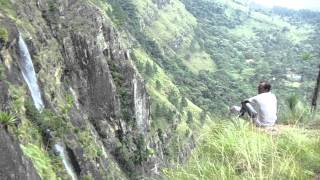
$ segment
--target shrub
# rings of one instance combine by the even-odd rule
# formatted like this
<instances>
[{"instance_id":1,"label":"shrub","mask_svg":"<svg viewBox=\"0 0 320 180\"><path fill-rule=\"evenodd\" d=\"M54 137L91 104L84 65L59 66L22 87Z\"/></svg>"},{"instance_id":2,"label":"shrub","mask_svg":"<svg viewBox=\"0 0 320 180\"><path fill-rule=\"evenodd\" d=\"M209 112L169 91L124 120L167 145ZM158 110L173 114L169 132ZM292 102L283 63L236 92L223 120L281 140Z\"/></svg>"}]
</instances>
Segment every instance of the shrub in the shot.
<instances>
[{"instance_id":1,"label":"shrub","mask_svg":"<svg viewBox=\"0 0 320 180\"><path fill-rule=\"evenodd\" d=\"M14 125L16 121L16 117L10 113L6 112L0 112L0 124L3 126L7 126Z\"/></svg>"},{"instance_id":2,"label":"shrub","mask_svg":"<svg viewBox=\"0 0 320 180\"><path fill-rule=\"evenodd\" d=\"M37 126L42 133L46 133L47 129L54 131L56 136L60 137L71 129L69 124L65 116L64 115L60 115L47 109L45 109L40 112L36 109L32 101L30 100L29 100L25 102L26 114L26 116L33 124Z\"/></svg>"},{"instance_id":3,"label":"shrub","mask_svg":"<svg viewBox=\"0 0 320 180\"><path fill-rule=\"evenodd\" d=\"M294 94L295 95L290 95L286 100L287 108L281 110L279 121L286 124L297 124L311 120L312 114L309 107L310 106L304 105L306 104L302 102L300 97L298 95Z\"/></svg>"},{"instance_id":4,"label":"shrub","mask_svg":"<svg viewBox=\"0 0 320 180\"><path fill-rule=\"evenodd\" d=\"M188 111L187 116L187 122L189 125L193 123L193 117L192 112Z\"/></svg>"},{"instance_id":5,"label":"shrub","mask_svg":"<svg viewBox=\"0 0 320 180\"><path fill-rule=\"evenodd\" d=\"M134 154L134 158L135 158L134 160L135 164L140 164L141 166L142 162L146 161L149 155L150 155L149 152L148 148L146 148L145 140L143 135L139 135L137 139L136 138L136 143L137 149Z\"/></svg>"},{"instance_id":6,"label":"shrub","mask_svg":"<svg viewBox=\"0 0 320 180\"><path fill-rule=\"evenodd\" d=\"M3 64L0 64L0 81L5 79L6 75L5 77L5 68Z\"/></svg>"},{"instance_id":7,"label":"shrub","mask_svg":"<svg viewBox=\"0 0 320 180\"><path fill-rule=\"evenodd\" d=\"M6 43L7 42L9 37L8 32L5 28L1 27L0 28L0 42L2 42Z\"/></svg>"},{"instance_id":8,"label":"shrub","mask_svg":"<svg viewBox=\"0 0 320 180\"><path fill-rule=\"evenodd\" d=\"M116 148L114 152L115 153L115 157L119 163L119 165L127 171L131 173L132 172L133 172L135 168L134 161L132 154L126 146L120 143Z\"/></svg>"}]
</instances>

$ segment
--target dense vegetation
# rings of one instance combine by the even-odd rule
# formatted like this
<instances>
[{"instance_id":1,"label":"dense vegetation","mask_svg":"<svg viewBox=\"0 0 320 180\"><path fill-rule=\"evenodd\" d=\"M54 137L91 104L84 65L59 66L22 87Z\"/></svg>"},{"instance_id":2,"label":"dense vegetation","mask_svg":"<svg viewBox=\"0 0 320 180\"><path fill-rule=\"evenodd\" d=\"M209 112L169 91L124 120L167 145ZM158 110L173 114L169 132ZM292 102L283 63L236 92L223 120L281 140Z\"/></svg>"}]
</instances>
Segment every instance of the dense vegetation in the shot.
<instances>
[{"instance_id":1,"label":"dense vegetation","mask_svg":"<svg viewBox=\"0 0 320 180\"><path fill-rule=\"evenodd\" d=\"M168 155L175 157L179 145L183 144L182 136L187 137L199 127L206 123L208 115L222 115L226 113L230 105L239 102L243 99L256 94L256 84L261 80L265 79L270 81L279 100L279 121L288 124L297 124L312 119L308 107L316 76L319 56L319 23L320 13L305 10L301 11L295 11L282 8L276 8L272 10L255 7L239 1L229 0L200 0L144 1L140 0L132 1L120 1L108 0L112 8L109 13L119 29L128 30L133 37L132 56L139 70L147 81L148 91L151 96L153 125L161 136L170 123L177 124L177 131L169 135L175 137L167 150ZM214 177L220 177L224 179L245 178L291 178L302 179L314 177L318 169L319 157L318 145L319 140L314 133L297 128L289 129L275 135L270 135L260 131L241 121L235 123L225 122L212 124L200 133L199 145L186 165L179 166L165 173L169 179L210 179Z\"/></svg>"},{"instance_id":2,"label":"dense vegetation","mask_svg":"<svg viewBox=\"0 0 320 180\"><path fill-rule=\"evenodd\" d=\"M225 113L230 105L256 93L256 83L263 79L267 79L273 84L275 92L281 97L280 101L282 105L288 94L298 94L306 100L310 98L316 75L319 44L318 27L319 13L307 11L295 11L279 8L272 10L258 9L237 1L227 0L223 1L217 0L202 0L198 1L184 0L182 5L179 1L165 1L158 4L152 1L124 1L120 2L110 1L114 10L112 14L120 28L129 29L139 43L132 47L142 49L149 55L151 60L160 66L178 88L180 93L205 111L214 114ZM149 65L138 64L140 71L149 70ZM152 80L149 73L145 77Z\"/></svg>"},{"instance_id":3,"label":"dense vegetation","mask_svg":"<svg viewBox=\"0 0 320 180\"><path fill-rule=\"evenodd\" d=\"M305 10L297 11L282 8L266 9L251 6L243 1L235 0L91 0L87 2L96 4L117 29L122 48L129 48L131 57L147 85L147 90L151 99L151 135L159 137L166 165L184 161L196 143L198 146L187 163L164 171L168 179L212 179L213 176L225 179L257 179L304 179L314 177L319 170L320 157L318 132L296 127L283 130L279 133L271 134L263 132L247 123L237 119L233 121L225 117L217 119L227 113L230 105L237 104L243 99L256 94L256 86L259 81L265 79L272 83L274 92L278 97L280 105L279 122L298 125L315 119L307 108L311 97L320 56L320 13ZM10 87L11 113L0 112L0 126L16 134L26 155L35 162L35 167L42 178L57 179L57 176L66 177L61 163L42 141L47 129L55 131L57 137L63 139L66 133L74 134L84 148L85 158L94 160L102 155L101 151L92 136L91 127L86 125L80 131L71 124L68 115L74 104L72 96L62 96L56 113L46 109L39 113L25 97L26 88ZM135 169L155 153L153 149L148 147L142 134L135 138L136 142L132 142L131 134L123 134L116 132L120 139L115 148L114 157L129 177L138 178L140 174L135 174ZM118 93L122 110L122 117L132 128L136 119L132 115L133 102L129 100L132 95L118 66L112 62L108 62L115 86L120 89ZM42 51L35 59L43 61L51 56L56 58L57 64L60 60L57 54L60 50L54 41L48 40L51 51ZM43 82L54 83L55 77L48 76L49 67L43 67L39 74ZM47 21L58 14L57 2L50 0ZM8 30L0 26L0 46L9 40ZM15 18L10 1L0 1L2 7ZM32 24L16 21L26 28L33 29ZM0 64L0 80L4 79L3 68ZM20 126L16 128L18 121L17 117L22 117ZM219 119L227 119L225 123Z\"/></svg>"},{"instance_id":4,"label":"dense vegetation","mask_svg":"<svg viewBox=\"0 0 320 180\"><path fill-rule=\"evenodd\" d=\"M153 122L152 126L162 140L164 132L173 139L164 151L170 157L175 160L180 146L190 143L190 138L196 131L200 127L214 115L223 115L227 112L230 105L239 103L243 99L256 94L256 84L261 80L266 79L272 83L274 91L279 98L279 106L280 112L291 112L286 103L290 97L296 97L306 104L310 101L317 71L317 64L319 45L319 27L318 21L320 14L308 11L293 11L281 8L271 10L254 7L240 1L228 0L181 0L162 1L148 0L130 0L124 1L108 0L109 7L107 13L120 30L131 35L131 42L124 42L132 48L131 55L138 69L146 81L148 91L151 97L151 110ZM288 117L288 113L279 113L281 121L288 123L299 122L303 119L297 114L307 112L300 110L294 116ZM172 132L166 129L172 128Z\"/></svg>"},{"instance_id":5,"label":"dense vegetation","mask_svg":"<svg viewBox=\"0 0 320 180\"><path fill-rule=\"evenodd\" d=\"M316 60L304 61L302 57L306 54L313 53L313 45L309 42L316 42L316 38L312 36L316 27L314 24L305 24L301 22L298 24L287 22L285 17L280 17L268 12L255 10L238 3L230 1L215 2L211 1L202 1L198 2L185 0L186 8L196 16L199 21L199 28L195 31L203 43L203 47L211 56L216 63L219 70L203 77L200 81L204 84L214 84L211 82L217 82L222 87L221 91L216 85L211 90L208 97L212 102L218 102L223 99L221 103L227 104L231 102L236 102L243 98L254 94L256 83L262 79L268 79L273 85L275 90L281 101L285 98L287 94L296 93L306 97L310 97L312 90L313 83L316 73ZM185 94L190 94L197 90L193 89ZM228 93L220 93L225 91ZM213 107L210 109L218 109Z\"/></svg>"}]
</instances>

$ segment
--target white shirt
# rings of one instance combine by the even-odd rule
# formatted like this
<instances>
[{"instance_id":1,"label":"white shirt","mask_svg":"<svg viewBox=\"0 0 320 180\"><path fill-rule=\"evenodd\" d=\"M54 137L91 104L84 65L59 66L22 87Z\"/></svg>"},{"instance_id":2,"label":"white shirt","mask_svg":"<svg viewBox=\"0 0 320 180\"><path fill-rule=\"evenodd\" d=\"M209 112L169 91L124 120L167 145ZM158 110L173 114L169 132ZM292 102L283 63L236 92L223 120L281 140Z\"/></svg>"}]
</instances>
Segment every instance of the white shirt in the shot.
<instances>
[{"instance_id":1,"label":"white shirt","mask_svg":"<svg viewBox=\"0 0 320 180\"><path fill-rule=\"evenodd\" d=\"M256 124L260 126L273 126L275 123L277 119L277 114L276 116L277 110L277 100L276 96L272 93L271 92L268 92L259 94L258 95L248 99L258 113L258 116L256 120Z\"/></svg>"}]
</instances>

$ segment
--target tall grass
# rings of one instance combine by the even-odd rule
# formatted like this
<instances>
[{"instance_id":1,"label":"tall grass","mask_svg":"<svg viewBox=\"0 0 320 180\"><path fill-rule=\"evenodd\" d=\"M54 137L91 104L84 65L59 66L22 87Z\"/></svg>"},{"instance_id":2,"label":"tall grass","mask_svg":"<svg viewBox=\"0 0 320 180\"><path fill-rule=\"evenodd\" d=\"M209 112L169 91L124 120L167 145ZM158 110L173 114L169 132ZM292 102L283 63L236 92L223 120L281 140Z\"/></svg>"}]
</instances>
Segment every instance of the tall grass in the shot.
<instances>
[{"instance_id":1,"label":"tall grass","mask_svg":"<svg viewBox=\"0 0 320 180\"><path fill-rule=\"evenodd\" d=\"M280 116L279 120L281 123L288 124L295 124L295 125L299 124L304 123L304 124L309 122L312 121L313 117L313 113L311 111L311 107L302 101L302 98L295 94L291 95L286 99L286 107L282 107L285 109L280 110Z\"/></svg>"},{"instance_id":2,"label":"tall grass","mask_svg":"<svg viewBox=\"0 0 320 180\"><path fill-rule=\"evenodd\" d=\"M24 145L21 145L21 147L25 155L31 159L37 171L37 172L42 179L51 180L55 180L59 179L56 175L56 171L58 171L55 166L51 165L54 163L45 150L36 145L32 144L28 144ZM56 164L57 166L59 165L57 164Z\"/></svg>"},{"instance_id":3,"label":"tall grass","mask_svg":"<svg viewBox=\"0 0 320 180\"><path fill-rule=\"evenodd\" d=\"M194 151L192 156L185 165L179 165L172 169L165 169L164 174L169 179L311 179L315 176L316 172L320 170L320 140L315 131L311 131L295 128L288 128L280 133L272 134L264 132L248 123L241 120L222 122L218 124L214 124L205 128L200 138L198 147Z\"/></svg>"}]
</instances>

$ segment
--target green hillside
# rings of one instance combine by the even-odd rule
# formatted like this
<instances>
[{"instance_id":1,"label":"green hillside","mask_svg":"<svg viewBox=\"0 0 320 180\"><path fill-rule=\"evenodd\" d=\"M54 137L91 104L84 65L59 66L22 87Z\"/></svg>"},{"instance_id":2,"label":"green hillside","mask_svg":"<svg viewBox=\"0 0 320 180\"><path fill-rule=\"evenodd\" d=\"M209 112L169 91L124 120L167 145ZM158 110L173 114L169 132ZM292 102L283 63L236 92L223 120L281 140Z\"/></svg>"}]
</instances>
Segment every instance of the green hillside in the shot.
<instances>
[{"instance_id":1,"label":"green hillside","mask_svg":"<svg viewBox=\"0 0 320 180\"><path fill-rule=\"evenodd\" d=\"M207 115L216 116L225 115L230 105L237 104L242 100L256 94L256 86L261 79L270 81L279 101L279 120L286 123L297 123L311 119L301 117L306 116L309 112L306 107L312 94L317 71L319 43L319 25L316 20L320 18L320 13L311 13L307 11L289 11L285 9L266 10L256 9L241 1L225 0L189 0L149 1L130 1L122 2L110 1L112 6L120 10L124 18L119 28L126 30L135 38L132 53L139 71L144 75L152 101L152 116L156 123L155 127L167 128L165 118L169 119L174 116L162 117L172 111L180 120L177 126L177 142L181 142L183 134L187 136L191 131L195 137L200 136L198 147L193 151L191 159L186 164L164 171L168 179L211 179L211 177L223 177L223 179L246 178L298 178L310 178L316 176L318 158L311 159L318 156L317 148L318 138L307 139L314 136L314 132L307 132L307 136L300 128L288 129L283 135L274 138L251 129L246 125L234 126L228 123L210 125L207 129L198 131L198 127L209 120L202 117ZM299 97L305 107L290 114L287 100L294 96ZM180 109L185 99L189 102L186 108ZM288 139L293 133L297 133L293 140L288 143ZM187 120L192 113L195 124ZM294 147L298 142L306 145ZM250 167L240 167L246 164ZM274 147L267 146L274 143ZM310 150L315 153L306 153Z\"/></svg>"},{"instance_id":2,"label":"green hillside","mask_svg":"<svg viewBox=\"0 0 320 180\"><path fill-rule=\"evenodd\" d=\"M221 87L226 87L225 99L228 99L224 103L236 102L255 93L255 87L258 81L265 79L269 80L273 84L275 93L283 100L289 93L296 93L309 98L313 87L312 83L316 74L316 59L307 62L302 59L304 53L314 53L310 40L316 41L312 36L317 28L314 24L301 22L298 24L294 24L287 20L288 18L279 16L269 12L257 11L253 9L247 8L243 5L232 1L200 1L198 2L185 0L186 8L196 16L200 25L196 35L204 42L203 48L213 57L219 69L223 70L225 74L222 79L217 72L210 75L220 82L228 82ZM289 77L292 74L303 76L303 80L295 80ZM210 99L214 101L216 99L213 94Z\"/></svg>"},{"instance_id":3,"label":"green hillside","mask_svg":"<svg viewBox=\"0 0 320 180\"><path fill-rule=\"evenodd\" d=\"M127 29L135 36L142 47L160 67L168 74L181 93L202 109L213 114L225 113L230 105L239 102L243 99L256 94L256 84L263 79L267 79L273 84L275 93L284 97L280 99L281 105L284 105L284 100L288 94L296 93L308 100L310 98L316 73L316 57L306 62L303 58L305 54L314 54L317 50L313 48L316 40L314 35L317 29L317 25L306 21L293 21L289 18L268 11L256 10L243 3L236 1L201 0L197 1L187 0L181 1L162 1L160 5L153 1L141 1L113 2L113 6L119 8L127 19L123 19L122 28Z\"/></svg>"},{"instance_id":4,"label":"green hillside","mask_svg":"<svg viewBox=\"0 0 320 180\"><path fill-rule=\"evenodd\" d=\"M173 73L177 70L183 72L183 68L191 67L186 69L188 73L197 75L202 70L207 70L214 71L216 66L207 53L199 48L193 51L195 53L186 53L191 45L194 34L193 30L197 25L196 19L188 12L180 1L171 1L162 5L150 0L146 1L110 1L112 7L109 13L116 24L124 31L129 31L129 36L135 39L133 42L131 55L139 71L143 76L146 82L148 92L151 97L151 112L153 121L152 128L159 134L166 133L171 139L165 151L172 161L176 161L178 152L193 141L192 138L200 127L207 121L211 120L208 112L197 105L182 92L180 85L176 83L175 79L177 74ZM189 59L182 59L190 55ZM177 37L182 38L177 41Z\"/></svg>"}]
</instances>

